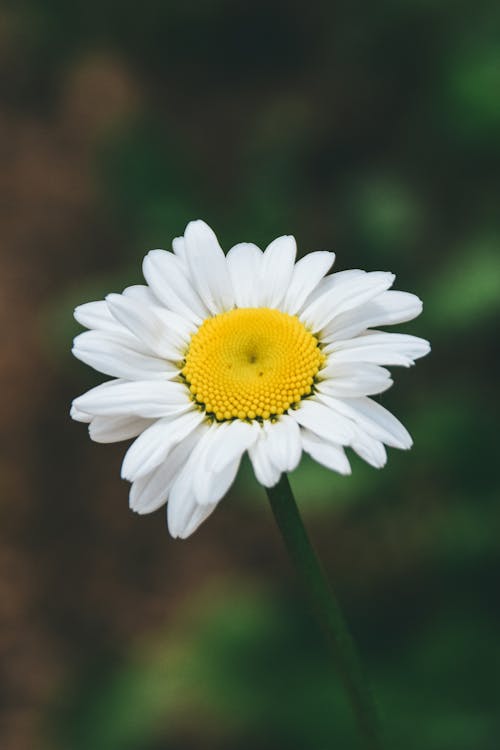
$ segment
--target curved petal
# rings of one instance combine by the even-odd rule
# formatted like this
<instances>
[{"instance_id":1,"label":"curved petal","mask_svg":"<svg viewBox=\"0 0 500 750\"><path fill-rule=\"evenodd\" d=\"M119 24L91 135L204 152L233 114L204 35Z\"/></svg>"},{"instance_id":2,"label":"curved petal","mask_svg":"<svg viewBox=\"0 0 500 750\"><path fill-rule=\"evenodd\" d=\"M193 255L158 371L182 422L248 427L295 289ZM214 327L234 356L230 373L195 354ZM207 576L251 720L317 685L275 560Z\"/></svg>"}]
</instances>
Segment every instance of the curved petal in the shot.
<instances>
[{"instance_id":1,"label":"curved petal","mask_svg":"<svg viewBox=\"0 0 500 750\"><path fill-rule=\"evenodd\" d=\"M351 474L351 468L343 447L339 444L333 443L317 436L316 434L305 428L301 429L301 436L303 449L318 463L327 468L343 475L347 475Z\"/></svg>"},{"instance_id":2,"label":"curved petal","mask_svg":"<svg viewBox=\"0 0 500 750\"><path fill-rule=\"evenodd\" d=\"M212 425L209 437L202 456L197 462L194 472L194 480L193 485L196 501L201 504L210 504L218 502L226 493L235 479L243 454L257 439L258 425L236 420L231 422L216 423Z\"/></svg>"},{"instance_id":3,"label":"curved petal","mask_svg":"<svg viewBox=\"0 0 500 750\"><path fill-rule=\"evenodd\" d=\"M78 409L72 404L70 411L70 417L74 420L83 423L90 423L92 419L92 415L90 415Z\"/></svg>"},{"instance_id":4,"label":"curved petal","mask_svg":"<svg viewBox=\"0 0 500 750\"><path fill-rule=\"evenodd\" d=\"M324 350L325 354L329 355L329 363L325 369L325 373L329 374L338 362L369 362L377 364L410 366L414 364L415 359L425 356L430 350L429 342L421 338L409 335L383 332L370 330L355 338L344 341L330 343Z\"/></svg>"},{"instance_id":5,"label":"curved petal","mask_svg":"<svg viewBox=\"0 0 500 750\"><path fill-rule=\"evenodd\" d=\"M256 441L249 450L249 455L257 481L265 487L274 487L278 482L282 473L279 468L275 466L271 460L270 453L267 447L268 437L267 432L261 428Z\"/></svg>"},{"instance_id":6,"label":"curved petal","mask_svg":"<svg viewBox=\"0 0 500 750\"><path fill-rule=\"evenodd\" d=\"M143 303L145 306L153 306L158 305L159 301L152 291L148 286L141 284L137 284L125 288L122 293L125 297L129 297Z\"/></svg>"},{"instance_id":7,"label":"curved petal","mask_svg":"<svg viewBox=\"0 0 500 750\"><path fill-rule=\"evenodd\" d=\"M240 464L243 453L242 451L219 471L203 471L200 467L196 470L194 480L194 488L196 500L201 506L217 504L226 494L235 480Z\"/></svg>"},{"instance_id":8,"label":"curved petal","mask_svg":"<svg viewBox=\"0 0 500 750\"><path fill-rule=\"evenodd\" d=\"M297 248L295 238L291 236L282 236L271 242L262 255L260 288L260 305L273 308L279 307L289 288L293 273Z\"/></svg>"},{"instance_id":9,"label":"curved petal","mask_svg":"<svg viewBox=\"0 0 500 750\"><path fill-rule=\"evenodd\" d=\"M352 444L352 448L362 459L375 468L381 468L386 464L387 458L387 454L383 443L380 441L360 431L360 434Z\"/></svg>"},{"instance_id":10,"label":"curved petal","mask_svg":"<svg viewBox=\"0 0 500 750\"><path fill-rule=\"evenodd\" d=\"M106 416L133 415L148 418L155 418L179 414L192 408L188 390L184 384L167 381L156 380L128 382L113 380L96 387L74 400L73 404L78 410L96 416Z\"/></svg>"},{"instance_id":11,"label":"curved petal","mask_svg":"<svg viewBox=\"0 0 500 750\"><path fill-rule=\"evenodd\" d=\"M329 270L333 264L335 259L335 253L326 251L316 251L306 255L295 264L291 280L282 305L283 311L293 315L297 313L304 304L306 300Z\"/></svg>"},{"instance_id":12,"label":"curved petal","mask_svg":"<svg viewBox=\"0 0 500 750\"><path fill-rule=\"evenodd\" d=\"M123 441L137 436L153 424L153 420L132 416L98 416L93 418L89 428L89 433L92 440L99 443L110 443Z\"/></svg>"},{"instance_id":13,"label":"curved petal","mask_svg":"<svg viewBox=\"0 0 500 750\"><path fill-rule=\"evenodd\" d=\"M308 399L302 401L299 407L295 410L290 410L290 416L302 426L310 430L319 436L331 442L338 443L342 445L349 445L355 434L351 420L334 411L326 404L317 400ZM322 397L322 401L326 400Z\"/></svg>"},{"instance_id":14,"label":"curved petal","mask_svg":"<svg viewBox=\"0 0 500 750\"><path fill-rule=\"evenodd\" d=\"M182 469L188 460L194 446L203 432L202 428L197 428L181 442L175 446L164 461L150 473L134 481L130 489L129 504L131 509L140 514L146 514L154 511L167 501L170 489Z\"/></svg>"},{"instance_id":15,"label":"curved petal","mask_svg":"<svg viewBox=\"0 0 500 750\"><path fill-rule=\"evenodd\" d=\"M356 336L365 330L377 326L394 325L412 320L422 312L422 301L414 294L393 290L383 292L372 300L359 307L334 317L321 333L323 341L343 340Z\"/></svg>"},{"instance_id":16,"label":"curved petal","mask_svg":"<svg viewBox=\"0 0 500 750\"><path fill-rule=\"evenodd\" d=\"M340 286L357 279L360 280L366 275L365 271L358 269L350 269L342 271L336 272L321 279L305 300L302 311L326 293L337 288Z\"/></svg>"},{"instance_id":17,"label":"curved petal","mask_svg":"<svg viewBox=\"0 0 500 750\"><path fill-rule=\"evenodd\" d=\"M143 263L143 274L149 285L157 297L166 308L182 316L198 325L209 315L209 311L200 298L187 277L185 264L175 254L162 250L152 250L145 257Z\"/></svg>"},{"instance_id":18,"label":"curved petal","mask_svg":"<svg viewBox=\"0 0 500 750\"><path fill-rule=\"evenodd\" d=\"M250 307L255 307L259 305L261 269L263 255L261 250L255 245L251 243L240 243L231 248L226 257L227 264L234 294L235 302L236 306L241 308Z\"/></svg>"},{"instance_id":19,"label":"curved petal","mask_svg":"<svg viewBox=\"0 0 500 750\"><path fill-rule=\"evenodd\" d=\"M205 222L198 220L190 222L187 226L184 237L185 243L185 255L191 277L199 295L208 309L215 315L232 308L234 304L231 282L225 256L213 231Z\"/></svg>"},{"instance_id":20,"label":"curved petal","mask_svg":"<svg viewBox=\"0 0 500 750\"><path fill-rule=\"evenodd\" d=\"M92 330L78 335L74 340L72 352L81 361L106 375L130 380L159 379L167 379L175 377L180 370L165 360L145 354L139 351L140 345L139 341L125 331L121 334Z\"/></svg>"},{"instance_id":21,"label":"curved petal","mask_svg":"<svg viewBox=\"0 0 500 750\"><path fill-rule=\"evenodd\" d=\"M111 294L106 297L106 301L112 313L118 321L127 328L156 355L174 361L178 361L183 358L185 345L183 337L179 336L177 329L168 325L165 319L166 314L177 317L174 313L169 313L162 311L163 315L157 314L157 309L150 307L143 302L134 298L116 294Z\"/></svg>"},{"instance_id":22,"label":"curved petal","mask_svg":"<svg viewBox=\"0 0 500 750\"><path fill-rule=\"evenodd\" d=\"M321 370L319 374L320 380L317 386L317 392L336 397L354 397L377 394L386 391L393 383L389 371L375 364L359 363L330 362L325 369Z\"/></svg>"},{"instance_id":23,"label":"curved petal","mask_svg":"<svg viewBox=\"0 0 500 750\"><path fill-rule=\"evenodd\" d=\"M169 495L167 507L167 520L170 533L173 537L187 538L208 516L215 508L217 503L202 505L197 501L194 490L194 483L197 469L201 464L210 439L216 426L212 425L206 428L200 439L194 447L187 461L173 483Z\"/></svg>"},{"instance_id":24,"label":"curved petal","mask_svg":"<svg viewBox=\"0 0 500 750\"><path fill-rule=\"evenodd\" d=\"M172 311L156 305L152 310L163 323L170 339L171 343L184 354L186 349L189 345L193 333L198 329L195 323Z\"/></svg>"},{"instance_id":25,"label":"curved petal","mask_svg":"<svg viewBox=\"0 0 500 750\"><path fill-rule=\"evenodd\" d=\"M284 414L275 423L265 422L265 428L267 435L267 440L265 444L265 448L268 452L271 463L281 472L291 472L297 467L300 461L302 453L302 444L300 434L300 429L298 423L288 415Z\"/></svg>"},{"instance_id":26,"label":"curved petal","mask_svg":"<svg viewBox=\"0 0 500 750\"><path fill-rule=\"evenodd\" d=\"M187 271L186 248L184 236L173 238L172 245L173 253L178 259Z\"/></svg>"},{"instance_id":27,"label":"curved petal","mask_svg":"<svg viewBox=\"0 0 500 750\"><path fill-rule=\"evenodd\" d=\"M249 423L239 420L235 420L231 422L226 422L216 425L209 445L206 452L204 460L204 468L213 473L217 473L223 470L226 466L237 458L241 458L242 454L254 443L258 435L258 429L257 425L253 423Z\"/></svg>"},{"instance_id":28,"label":"curved petal","mask_svg":"<svg viewBox=\"0 0 500 750\"><path fill-rule=\"evenodd\" d=\"M217 503L210 505L206 504L202 505L195 502L194 499L190 498L189 505L185 507L184 520L182 527L177 534L171 534L175 537L176 536L182 539L185 539L192 535L205 520L210 516L217 506L219 504Z\"/></svg>"},{"instance_id":29,"label":"curved petal","mask_svg":"<svg viewBox=\"0 0 500 750\"><path fill-rule=\"evenodd\" d=\"M358 427L372 437L384 443L389 446L401 449L409 449L412 444L412 440L407 430L394 415L378 403L367 397L355 398L346 400L328 397L320 394L319 398L329 406L335 413L340 414L354 421Z\"/></svg>"},{"instance_id":30,"label":"curved petal","mask_svg":"<svg viewBox=\"0 0 500 750\"><path fill-rule=\"evenodd\" d=\"M74 312L74 316L78 323L87 328L92 330L96 330L116 332L120 333L126 331L111 313L105 300L100 300L83 304L75 308Z\"/></svg>"},{"instance_id":31,"label":"curved petal","mask_svg":"<svg viewBox=\"0 0 500 750\"><path fill-rule=\"evenodd\" d=\"M324 291L305 307L304 311L299 316L302 322L314 332L322 330L335 316L359 306L363 304L387 289L391 286L395 278L394 274L383 272L360 272L352 273L348 271L334 274L325 279L317 286L317 292L323 286Z\"/></svg>"},{"instance_id":32,"label":"curved petal","mask_svg":"<svg viewBox=\"0 0 500 750\"><path fill-rule=\"evenodd\" d=\"M165 460L172 448L185 438L203 422L205 415L197 410L193 410L174 418L168 417L157 420L134 441L126 453L122 465L122 478L133 481L149 473Z\"/></svg>"}]
</instances>

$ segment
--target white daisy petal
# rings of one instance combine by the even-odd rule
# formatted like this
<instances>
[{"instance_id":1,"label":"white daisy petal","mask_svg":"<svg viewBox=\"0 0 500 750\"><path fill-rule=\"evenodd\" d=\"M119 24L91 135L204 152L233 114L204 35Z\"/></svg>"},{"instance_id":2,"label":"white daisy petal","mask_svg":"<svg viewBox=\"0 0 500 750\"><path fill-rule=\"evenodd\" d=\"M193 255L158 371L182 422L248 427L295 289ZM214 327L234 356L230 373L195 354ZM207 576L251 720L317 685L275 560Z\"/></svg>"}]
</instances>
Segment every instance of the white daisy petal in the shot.
<instances>
[{"instance_id":1,"label":"white daisy petal","mask_svg":"<svg viewBox=\"0 0 500 750\"><path fill-rule=\"evenodd\" d=\"M184 237L185 243L185 254L191 277L199 295L209 310L215 314L231 309L234 304L234 300L230 278L225 256L213 231L205 222L199 220L190 222L187 226Z\"/></svg>"},{"instance_id":2,"label":"white daisy petal","mask_svg":"<svg viewBox=\"0 0 500 750\"><path fill-rule=\"evenodd\" d=\"M192 488L192 481L183 470L176 480L170 492L167 507L167 520L169 532L173 538L180 538L185 539L195 531L198 527L213 511L216 507L217 503L210 505L200 505L196 500Z\"/></svg>"},{"instance_id":3,"label":"white daisy petal","mask_svg":"<svg viewBox=\"0 0 500 750\"><path fill-rule=\"evenodd\" d=\"M180 315L162 307L155 306L153 309L154 312L163 323L168 334L169 339L171 343L175 348L180 350L184 354L189 345L192 335L197 329L197 325Z\"/></svg>"},{"instance_id":4,"label":"white daisy petal","mask_svg":"<svg viewBox=\"0 0 500 750\"><path fill-rule=\"evenodd\" d=\"M193 488L197 502L201 504L212 504L219 501L233 483L242 457L245 451L250 448L257 438L259 429L257 424L250 424L239 420L212 425L210 439L201 459L199 459L194 470L194 479Z\"/></svg>"},{"instance_id":5,"label":"white daisy petal","mask_svg":"<svg viewBox=\"0 0 500 750\"><path fill-rule=\"evenodd\" d=\"M361 333L366 329L382 325L392 325L406 322L415 318L422 312L422 301L415 295L400 291L391 290L383 292L372 300L359 307L334 317L322 332L322 339L326 342L351 338Z\"/></svg>"},{"instance_id":6,"label":"white daisy petal","mask_svg":"<svg viewBox=\"0 0 500 750\"><path fill-rule=\"evenodd\" d=\"M265 429L261 428L256 441L249 450L249 455L257 481L265 487L274 487L278 482L282 472L272 463L269 450L267 449L268 435Z\"/></svg>"},{"instance_id":7,"label":"white daisy petal","mask_svg":"<svg viewBox=\"0 0 500 750\"><path fill-rule=\"evenodd\" d=\"M171 451L167 457L158 467L148 474L134 481L131 487L129 503L131 509L140 514L150 513L166 503L171 486L186 463L195 445L203 433L203 426L196 429L177 445Z\"/></svg>"},{"instance_id":8,"label":"white daisy petal","mask_svg":"<svg viewBox=\"0 0 500 750\"><path fill-rule=\"evenodd\" d=\"M303 449L317 462L325 467L343 475L347 475L351 473L351 468L343 447L339 444L333 443L319 437L314 433L304 427L301 431L301 436Z\"/></svg>"},{"instance_id":9,"label":"white daisy petal","mask_svg":"<svg viewBox=\"0 0 500 750\"><path fill-rule=\"evenodd\" d=\"M366 275L365 271L358 269L349 269L340 272L336 272L321 279L316 285L305 300L302 310L306 308L329 291L339 289L344 285L354 281L363 279Z\"/></svg>"},{"instance_id":10,"label":"white daisy petal","mask_svg":"<svg viewBox=\"0 0 500 750\"><path fill-rule=\"evenodd\" d=\"M129 415L150 418L157 418L180 414L193 408L189 397L189 393L183 384L166 381L152 381L122 382L117 380L99 385L76 399L73 403L77 410L97 416L107 416Z\"/></svg>"},{"instance_id":11,"label":"white daisy petal","mask_svg":"<svg viewBox=\"0 0 500 750\"><path fill-rule=\"evenodd\" d=\"M225 467L219 471L202 471L201 466L196 469L194 480L194 488L196 501L201 505L212 505L218 503L227 492L233 483L240 465L241 459L243 454L241 453L223 466Z\"/></svg>"},{"instance_id":12,"label":"white daisy petal","mask_svg":"<svg viewBox=\"0 0 500 750\"><path fill-rule=\"evenodd\" d=\"M92 440L99 443L110 443L123 441L135 437L145 430L154 423L154 420L133 416L97 416L93 418L89 428L89 433Z\"/></svg>"},{"instance_id":13,"label":"white daisy petal","mask_svg":"<svg viewBox=\"0 0 500 750\"><path fill-rule=\"evenodd\" d=\"M73 399L70 412L70 416L77 421L88 423L92 421L95 415L85 411L80 408L81 401L79 401L91 391L87 391L84 395ZM127 381L120 379L115 379L104 382L97 387L102 395L105 392L107 388L114 388L116 384L127 382Z\"/></svg>"},{"instance_id":14,"label":"white daisy petal","mask_svg":"<svg viewBox=\"0 0 500 750\"><path fill-rule=\"evenodd\" d=\"M210 438L217 426L213 426L206 429L191 453L187 461L172 484L167 505L167 520L170 533L173 537L187 538L215 508L217 503L202 505L195 499L194 486L197 471L202 464L205 452L209 444Z\"/></svg>"},{"instance_id":15,"label":"white daisy petal","mask_svg":"<svg viewBox=\"0 0 500 750\"><path fill-rule=\"evenodd\" d=\"M292 278L297 248L295 238L291 236L284 236L278 238L269 244L262 256L261 273L261 280L260 305L275 308L279 306L287 292Z\"/></svg>"},{"instance_id":16,"label":"white daisy petal","mask_svg":"<svg viewBox=\"0 0 500 750\"><path fill-rule=\"evenodd\" d=\"M172 247L174 255L178 258L182 265L187 269L186 251L186 247L184 237L175 237L172 242Z\"/></svg>"},{"instance_id":17,"label":"white daisy petal","mask_svg":"<svg viewBox=\"0 0 500 750\"><path fill-rule=\"evenodd\" d=\"M254 423L251 424L240 420L235 420L231 422L224 422L218 426L213 432L211 443L208 447L205 457L205 465L208 470L216 473L222 471L228 464L241 455L254 443L257 438L259 427Z\"/></svg>"},{"instance_id":18,"label":"white daisy petal","mask_svg":"<svg viewBox=\"0 0 500 750\"><path fill-rule=\"evenodd\" d=\"M365 419L370 420L376 428L371 434L389 446L404 449L409 449L413 443L411 436L399 420L390 412L385 407L369 398L364 397L350 401L350 405L354 407L355 411L362 413Z\"/></svg>"},{"instance_id":19,"label":"white daisy petal","mask_svg":"<svg viewBox=\"0 0 500 750\"><path fill-rule=\"evenodd\" d=\"M304 304L306 300L329 270L333 264L335 259L335 253L326 251L317 251L308 254L299 260L295 265L290 283L281 307L286 312L290 314L296 314Z\"/></svg>"},{"instance_id":20,"label":"white daisy petal","mask_svg":"<svg viewBox=\"0 0 500 750\"><path fill-rule=\"evenodd\" d=\"M319 394L319 398L335 412L351 419L363 430L369 435L389 446L401 449L409 449L412 444L412 439L405 427L386 409L378 403L367 397L355 398L347 400L329 397Z\"/></svg>"},{"instance_id":21,"label":"white daisy petal","mask_svg":"<svg viewBox=\"0 0 500 750\"><path fill-rule=\"evenodd\" d=\"M75 308L74 312L74 316L77 322L88 329L117 332L122 332L125 330L112 314L104 300L103 300L83 304Z\"/></svg>"},{"instance_id":22,"label":"white daisy petal","mask_svg":"<svg viewBox=\"0 0 500 750\"><path fill-rule=\"evenodd\" d=\"M83 333L75 338L72 352L74 356L95 369L109 376L123 378L130 380L139 380L147 377L151 379L167 379L175 377L179 371L174 365L163 359L144 354L137 350L139 342L125 332L122 334L91 330Z\"/></svg>"},{"instance_id":23,"label":"white daisy petal","mask_svg":"<svg viewBox=\"0 0 500 750\"><path fill-rule=\"evenodd\" d=\"M179 361L183 356L182 345L175 329L169 328L163 317L157 314L155 309L148 306L143 302L134 298L116 294L111 294L106 297L106 301L113 315L156 355L174 361Z\"/></svg>"},{"instance_id":24,"label":"white daisy petal","mask_svg":"<svg viewBox=\"0 0 500 750\"><path fill-rule=\"evenodd\" d=\"M199 527L211 514L216 508L218 503L210 505L206 504L202 505L198 504L193 501L193 506L182 530L177 535L180 539L185 539L192 535Z\"/></svg>"},{"instance_id":25,"label":"white daisy petal","mask_svg":"<svg viewBox=\"0 0 500 750\"><path fill-rule=\"evenodd\" d=\"M324 349L325 354L329 355L329 364L325 369L325 374L330 374L338 362L370 362L378 364L397 365L409 366L414 364L415 359L425 356L430 350L430 344L425 340L416 336L375 331L367 331L363 334L350 340L338 342L333 342Z\"/></svg>"},{"instance_id":26,"label":"white daisy petal","mask_svg":"<svg viewBox=\"0 0 500 750\"><path fill-rule=\"evenodd\" d=\"M388 389L393 383L390 372L386 369L374 364L368 364L364 362L348 363L332 361L320 374L321 379L317 386L317 392L336 397L353 397L378 394Z\"/></svg>"},{"instance_id":27,"label":"white daisy petal","mask_svg":"<svg viewBox=\"0 0 500 750\"><path fill-rule=\"evenodd\" d=\"M302 444L300 434L300 429L297 422L287 415L283 415L274 423L265 423L265 429L267 433L266 449L268 452L271 463L281 472L292 472L299 464L302 452Z\"/></svg>"},{"instance_id":28,"label":"white daisy petal","mask_svg":"<svg viewBox=\"0 0 500 750\"><path fill-rule=\"evenodd\" d=\"M159 300L154 294L148 286L136 284L125 288L122 294L126 297L129 297L143 303L145 305L151 307L158 305Z\"/></svg>"},{"instance_id":29,"label":"white daisy petal","mask_svg":"<svg viewBox=\"0 0 500 750\"><path fill-rule=\"evenodd\" d=\"M340 272L324 279L318 286L318 291L323 283L325 287L325 291L306 307L300 315L301 321L314 332L321 331L335 316L357 307L363 304L387 289L391 286L395 278L393 274L385 272L374 272L358 274L351 274L347 272Z\"/></svg>"},{"instance_id":30,"label":"white daisy petal","mask_svg":"<svg viewBox=\"0 0 500 750\"><path fill-rule=\"evenodd\" d=\"M77 409L73 404L70 410L70 417L74 420L83 423L90 423L92 419L92 415L90 415Z\"/></svg>"},{"instance_id":31,"label":"white daisy petal","mask_svg":"<svg viewBox=\"0 0 500 750\"><path fill-rule=\"evenodd\" d=\"M179 443L198 427L205 418L204 414L197 410L193 410L174 418L168 417L157 420L134 441L126 453L122 466L122 478L133 481L149 473L165 460L172 448Z\"/></svg>"},{"instance_id":32,"label":"white daisy petal","mask_svg":"<svg viewBox=\"0 0 500 750\"><path fill-rule=\"evenodd\" d=\"M235 299L235 304L241 308L258 306L261 292L260 284L262 260L263 256L262 251L255 245L251 243L241 243L231 248L227 254L226 259Z\"/></svg>"},{"instance_id":33,"label":"white daisy petal","mask_svg":"<svg viewBox=\"0 0 500 750\"><path fill-rule=\"evenodd\" d=\"M187 276L186 268L182 261L174 254L163 250L151 250L143 261L143 274L158 299L170 310L199 325L208 314L208 310L192 286Z\"/></svg>"},{"instance_id":34,"label":"white daisy petal","mask_svg":"<svg viewBox=\"0 0 500 750\"><path fill-rule=\"evenodd\" d=\"M355 349L332 353L329 358L332 368L337 364L344 363L366 362L374 364L380 364L394 366L410 367L415 362L405 355L394 351L389 347L382 347L367 347L363 350Z\"/></svg>"},{"instance_id":35,"label":"white daisy petal","mask_svg":"<svg viewBox=\"0 0 500 750\"><path fill-rule=\"evenodd\" d=\"M301 402L300 406L295 410L290 413L290 416L302 426L310 430L319 436L331 442L338 443L342 445L349 445L354 436L354 430L350 419L344 417L340 414L336 413L326 405L318 400L309 399Z\"/></svg>"},{"instance_id":36,"label":"white daisy petal","mask_svg":"<svg viewBox=\"0 0 500 750\"><path fill-rule=\"evenodd\" d=\"M360 430L356 440L354 440L351 446L354 451L364 460L369 464L375 468L382 468L385 464L387 460L387 454L383 443L368 435Z\"/></svg>"}]
</instances>

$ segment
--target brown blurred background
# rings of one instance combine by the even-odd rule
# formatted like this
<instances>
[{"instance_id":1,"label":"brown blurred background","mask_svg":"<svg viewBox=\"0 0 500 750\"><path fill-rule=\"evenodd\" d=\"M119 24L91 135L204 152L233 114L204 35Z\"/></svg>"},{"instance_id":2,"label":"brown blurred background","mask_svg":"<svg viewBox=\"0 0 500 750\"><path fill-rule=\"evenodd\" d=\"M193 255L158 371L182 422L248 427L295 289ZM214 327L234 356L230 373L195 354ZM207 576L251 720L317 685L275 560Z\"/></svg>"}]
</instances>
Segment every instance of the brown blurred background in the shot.
<instances>
[{"instance_id":1,"label":"brown blurred background","mask_svg":"<svg viewBox=\"0 0 500 750\"><path fill-rule=\"evenodd\" d=\"M191 218L203 218L216 229L225 249L243 239L264 245L279 234L294 233L302 250L335 249L338 266L396 271L397 286L424 298L423 318L403 328L431 339L434 352L413 371L396 372L396 385L382 400L399 415L416 440L413 451L401 455L393 450L382 473L353 460L353 477L343 479L305 461L291 477L299 502L358 639L387 724L390 746L410 750L493 750L500 746L498 625L499 533L497 420L500 199L500 12L491 2L460 3L414 0L294 4L279 2L143 3L46 0L3 4L0 10L0 285L2 450L0 468L0 749L5 750L156 750L228 748L358 748L358 741L348 707L283 551L263 495L246 464L234 489L209 521L186 543L168 537L163 511L137 518L127 508L128 486L118 478L123 445L97 446L68 415L70 400L103 378L70 357L73 306L141 281L140 262L147 249L169 246Z\"/></svg>"}]
</instances>

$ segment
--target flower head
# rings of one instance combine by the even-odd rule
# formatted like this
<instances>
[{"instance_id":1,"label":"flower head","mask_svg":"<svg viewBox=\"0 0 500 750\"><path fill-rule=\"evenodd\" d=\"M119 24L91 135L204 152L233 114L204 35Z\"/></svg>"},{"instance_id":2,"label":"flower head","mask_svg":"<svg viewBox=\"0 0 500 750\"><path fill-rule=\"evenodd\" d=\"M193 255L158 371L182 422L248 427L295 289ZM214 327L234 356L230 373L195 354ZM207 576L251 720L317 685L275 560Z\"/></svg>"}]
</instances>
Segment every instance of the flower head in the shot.
<instances>
[{"instance_id":1,"label":"flower head","mask_svg":"<svg viewBox=\"0 0 500 750\"><path fill-rule=\"evenodd\" d=\"M77 358L113 378L73 401L72 418L88 423L91 439L104 443L136 438L125 454L121 475L132 482L129 506L138 513L149 513L167 502L168 528L174 537L188 537L213 510L230 487L247 450L258 481L269 488L277 483L282 473L296 469L304 450L320 463L342 474L351 473L345 450L348 446L375 468L386 463L385 445L407 450L413 441L401 423L370 396L383 392L393 384L385 365L409 366L430 350L428 342L414 336L372 330L374 326L395 324L410 320L420 314L423 304L414 294L391 290L393 273L352 270L326 275L336 258L332 252L312 252L296 262L296 242L290 235L275 239L264 252L250 242L236 245L225 256L213 231L202 221L189 222L183 237L173 240L173 252L153 250L144 258L143 271L147 283L75 308L75 319L89 329L75 338L73 352Z\"/></svg>"}]
</instances>

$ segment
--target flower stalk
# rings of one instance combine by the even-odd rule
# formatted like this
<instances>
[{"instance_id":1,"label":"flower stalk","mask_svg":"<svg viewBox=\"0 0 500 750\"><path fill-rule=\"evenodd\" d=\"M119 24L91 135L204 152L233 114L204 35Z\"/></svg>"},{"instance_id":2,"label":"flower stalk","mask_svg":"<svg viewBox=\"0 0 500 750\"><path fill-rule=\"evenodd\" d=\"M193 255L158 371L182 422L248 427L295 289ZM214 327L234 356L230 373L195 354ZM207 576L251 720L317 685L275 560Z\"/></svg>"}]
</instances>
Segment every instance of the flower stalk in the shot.
<instances>
[{"instance_id":1,"label":"flower stalk","mask_svg":"<svg viewBox=\"0 0 500 750\"><path fill-rule=\"evenodd\" d=\"M326 636L335 665L351 705L359 730L365 741L366 748L370 750L383 750L384 746L376 708L370 688L366 680L356 646L345 621L341 610L321 564L312 546L303 523L291 489L287 475L283 474L278 484L271 488L266 488L272 510L285 544L309 597L318 620Z\"/></svg>"}]
</instances>

